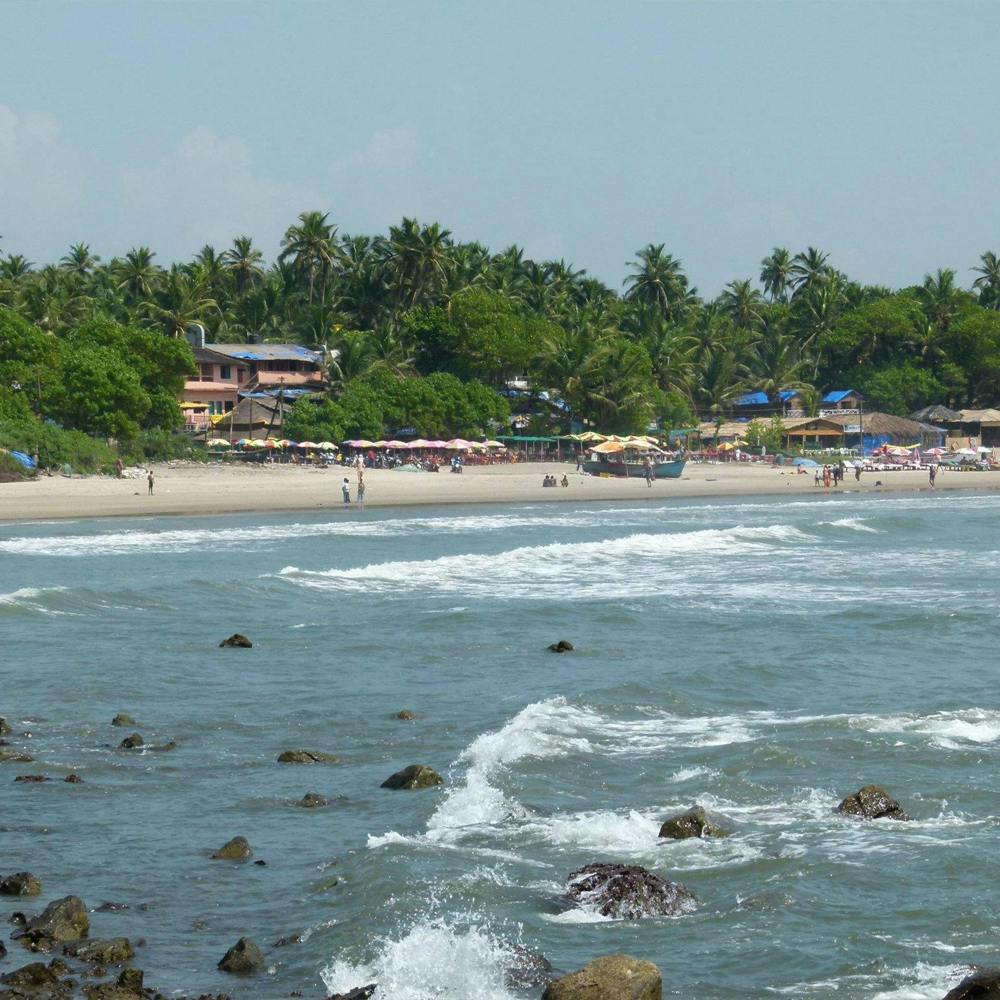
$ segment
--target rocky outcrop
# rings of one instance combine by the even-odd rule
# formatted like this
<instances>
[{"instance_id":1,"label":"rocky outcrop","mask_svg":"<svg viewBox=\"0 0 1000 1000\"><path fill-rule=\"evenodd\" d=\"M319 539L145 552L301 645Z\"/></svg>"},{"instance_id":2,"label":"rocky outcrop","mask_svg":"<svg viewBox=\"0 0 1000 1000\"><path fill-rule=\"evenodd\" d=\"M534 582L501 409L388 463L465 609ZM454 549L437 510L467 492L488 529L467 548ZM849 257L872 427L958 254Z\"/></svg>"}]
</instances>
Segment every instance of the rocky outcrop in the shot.
<instances>
[{"instance_id":1,"label":"rocky outcrop","mask_svg":"<svg viewBox=\"0 0 1000 1000\"><path fill-rule=\"evenodd\" d=\"M409 710L401 710L395 714L394 719L405 721L411 721L416 719L416 714Z\"/></svg>"},{"instance_id":2,"label":"rocky outcrop","mask_svg":"<svg viewBox=\"0 0 1000 1000\"><path fill-rule=\"evenodd\" d=\"M376 984L369 985L355 988L345 993L331 995L327 1000L369 1000L374 994L377 988Z\"/></svg>"},{"instance_id":3,"label":"rocky outcrop","mask_svg":"<svg viewBox=\"0 0 1000 1000\"><path fill-rule=\"evenodd\" d=\"M906 821L908 817L899 804L883 787L876 785L868 785L843 800L836 809L840 813L852 817L871 820L887 819Z\"/></svg>"},{"instance_id":4,"label":"rocky outcrop","mask_svg":"<svg viewBox=\"0 0 1000 1000\"><path fill-rule=\"evenodd\" d=\"M40 783L50 781L49 777L45 775L39 775L19 775L14 778L15 783Z\"/></svg>"},{"instance_id":5,"label":"rocky outcrop","mask_svg":"<svg viewBox=\"0 0 1000 1000\"><path fill-rule=\"evenodd\" d=\"M557 980L548 986L541 1000L662 1000L662 980L658 968L652 963L621 954L616 954L597 959L580 970Z\"/></svg>"},{"instance_id":6,"label":"rocky outcrop","mask_svg":"<svg viewBox=\"0 0 1000 1000\"><path fill-rule=\"evenodd\" d=\"M19 751L0 746L0 763L6 762L19 763L28 763L33 761L32 757Z\"/></svg>"},{"instance_id":7,"label":"rocky outcrop","mask_svg":"<svg viewBox=\"0 0 1000 1000\"><path fill-rule=\"evenodd\" d=\"M129 750L134 749L139 749L145 746L143 737L139 733L135 732L124 738L119 745L119 749Z\"/></svg>"},{"instance_id":8,"label":"rocky outcrop","mask_svg":"<svg viewBox=\"0 0 1000 1000\"><path fill-rule=\"evenodd\" d=\"M59 977L61 969L54 963L47 965L41 962L33 962L0 977L0 982L14 990L22 991L26 994L41 994L45 996L58 995L57 991L63 986ZM17 993L5 995L17 996Z\"/></svg>"},{"instance_id":9,"label":"rocky outcrop","mask_svg":"<svg viewBox=\"0 0 1000 1000\"><path fill-rule=\"evenodd\" d=\"M943 1000L1000 1000L1000 968L980 969L964 979L955 987L947 993Z\"/></svg>"},{"instance_id":10,"label":"rocky outcrop","mask_svg":"<svg viewBox=\"0 0 1000 1000\"><path fill-rule=\"evenodd\" d=\"M134 951L129 939L122 937L103 940L91 940L72 943L65 946L63 950L65 954L85 962L107 966L124 963L134 957Z\"/></svg>"},{"instance_id":11,"label":"rocky outcrop","mask_svg":"<svg viewBox=\"0 0 1000 1000\"><path fill-rule=\"evenodd\" d=\"M50 903L38 916L28 920L25 930L18 937L25 945L35 950L43 950L55 944L69 943L88 938L90 924L86 906L78 897L68 896Z\"/></svg>"},{"instance_id":12,"label":"rocky outcrop","mask_svg":"<svg viewBox=\"0 0 1000 1000\"><path fill-rule=\"evenodd\" d=\"M553 643L548 646L548 650L557 653L563 653L575 650L573 644L567 640L560 640L557 642Z\"/></svg>"},{"instance_id":13,"label":"rocky outcrop","mask_svg":"<svg viewBox=\"0 0 1000 1000\"><path fill-rule=\"evenodd\" d=\"M223 957L218 964L219 970L236 975L251 975L265 968L265 958L259 947L254 942L247 938L241 938Z\"/></svg>"},{"instance_id":14,"label":"rocky outcrop","mask_svg":"<svg viewBox=\"0 0 1000 1000\"><path fill-rule=\"evenodd\" d=\"M526 990L546 986L553 982L552 965L544 955L522 945L512 944L507 949L510 956L510 961L505 970L505 979L508 987L515 990Z\"/></svg>"},{"instance_id":15,"label":"rocky outcrop","mask_svg":"<svg viewBox=\"0 0 1000 1000\"><path fill-rule=\"evenodd\" d=\"M4 717L0 717L0 736L8 735L12 733L12 728Z\"/></svg>"},{"instance_id":16,"label":"rocky outcrop","mask_svg":"<svg viewBox=\"0 0 1000 1000\"><path fill-rule=\"evenodd\" d=\"M77 784L80 783L84 783L84 779L75 773L71 773L64 778L64 782Z\"/></svg>"},{"instance_id":17,"label":"rocky outcrop","mask_svg":"<svg viewBox=\"0 0 1000 1000\"><path fill-rule=\"evenodd\" d=\"M40 880L32 874L27 872L19 872L6 877L0 878L0 895L17 896L35 896L41 893L42 886Z\"/></svg>"},{"instance_id":18,"label":"rocky outcrop","mask_svg":"<svg viewBox=\"0 0 1000 1000\"><path fill-rule=\"evenodd\" d=\"M692 838L723 837L728 836L727 832L710 821L705 810L699 806L695 806L687 812L667 819L662 825L659 832L659 838L678 840Z\"/></svg>"},{"instance_id":19,"label":"rocky outcrop","mask_svg":"<svg viewBox=\"0 0 1000 1000\"><path fill-rule=\"evenodd\" d=\"M305 794L302 799L298 801L297 805L303 808L322 808L330 805L330 800L319 794L310 792Z\"/></svg>"},{"instance_id":20,"label":"rocky outcrop","mask_svg":"<svg viewBox=\"0 0 1000 1000\"><path fill-rule=\"evenodd\" d=\"M211 855L212 859L223 860L248 860L252 855L252 850L249 843L245 837L241 836L235 836L218 850Z\"/></svg>"},{"instance_id":21,"label":"rocky outcrop","mask_svg":"<svg viewBox=\"0 0 1000 1000\"><path fill-rule=\"evenodd\" d=\"M252 642L246 636L236 633L219 643L220 648L252 648Z\"/></svg>"},{"instance_id":22,"label":"rocky outcrop","mask_svg":"<svg viewBox=\"0 0 1000 1000\"><path fill-rule=\"evenodd\" d=\"M438 773L428 766L415 764L407 767L393 774L381 784L381 788L411 790L427 788L443 784L443 779Z\"/></svg>"},{"instance_id":23,"label":"rocky outcrop","mask_svg":"<svg viewBox=\"0 0 1000 1000\"><path fill-rule=\"evenodd\" d=\"M281 753L276 760L280 763L312 764L317 763L339 763L339 758L334 755L324 752L308 750L289 750Z\"/></svg>"},{"instance_id":24,"label":"rocky outcrop","mask_svg":"<svg viewBox=\"0 0 1000 1000\"><path fill-rule=\"evenodd\" d=\"M682 884L667 881L639 866L617 864L595 863L571 873L567 883L567 898L573 903L594 908L603 916L621 919L637 919L650 916L672 916L691 910L694 905L694 895Z\"/></svg>"},{"instance_id":25,"label":"rocky outcrop","mask_svg":"<svg viewBox=\"0 0 1000 1000\"><path fill-rule=\"evenodd\" d=\"M144 991L144 972L140 969L128 968L121 971L115 983L107 983L83 987L83 992L88 1000L145 1000L154 995L154 991Z\"/></svg>"},{"instance_id":26,"label":"rocky outcrop","mask_svg":"<svg viewBox=\"0 0 1000 1000\"><path fill-rule=\"evenodd\" d=\"M112 726L121 727L129 727L138 725L136 722L131 716L126 713L118 713L113 717L111 724Z\"/></svg>"}]
</instances>

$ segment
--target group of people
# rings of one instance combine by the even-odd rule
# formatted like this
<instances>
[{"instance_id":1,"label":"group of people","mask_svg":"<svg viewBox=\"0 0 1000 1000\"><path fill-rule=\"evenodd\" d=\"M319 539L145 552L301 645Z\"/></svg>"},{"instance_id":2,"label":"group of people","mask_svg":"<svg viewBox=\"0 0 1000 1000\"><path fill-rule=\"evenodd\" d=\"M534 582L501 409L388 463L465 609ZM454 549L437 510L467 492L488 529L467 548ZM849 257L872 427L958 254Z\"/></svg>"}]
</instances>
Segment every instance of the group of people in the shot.
<instances>
[{"instance_id":1,"label":"group of people","mask_svg":"<svg viewBox=\"0 0 1000 1000\"><path fill-rule=\"evenodd\" d=\"M815 470L814 482L817 487L822 484L823 488L837 487L844 481L846 474L846 466L842 460L834 465L823 465ZM855 480L860 481L862 468L857 463L854 467Z\"/></svg>"},{"instance_id":2,"label":"group of people","mask_svg":"<svg viewBox=\"0 0 1000 1000\"><path fill-rule=\"evenodd\" d=\"M555 475L544 475L542 486L545 487L558 487L556 486L569 487L568 475L564 474L560 482Z\"/></svg>"}]
</instances>

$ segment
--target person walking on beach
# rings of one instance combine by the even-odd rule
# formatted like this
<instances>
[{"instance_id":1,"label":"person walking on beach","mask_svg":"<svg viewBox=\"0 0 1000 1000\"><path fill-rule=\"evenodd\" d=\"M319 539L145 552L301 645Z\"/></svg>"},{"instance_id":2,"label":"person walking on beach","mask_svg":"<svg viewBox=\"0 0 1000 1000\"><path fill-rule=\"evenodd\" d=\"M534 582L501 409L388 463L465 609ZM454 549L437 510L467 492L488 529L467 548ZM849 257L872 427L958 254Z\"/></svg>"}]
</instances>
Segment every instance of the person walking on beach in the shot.
<instances>
[{"instance_id":1,"label":"person walking on beach","mask_svg":"<svg viewBox=\"0 0 1000 1000\"><path fill-rule=\"evenodd\" d=\"M365 497L365 485L363 468L359 466L358 471L357 496L357 503L363 506Z\"/></svg>"},{"instance_id":2,"label":"person walking on beach","mask_svg":"<svg viewBox=\"0 0 1000 1000\"><path fill-rule=\"evenodd\" d=\"M824 488L829 489L831 484L831 474L829 465L824 465L822 475L822 479Z\"/></svg>"},{"instance_id":3,"label":"person walking on beach","mask_svg":"<svg viewBox=\"0 0 1000 1000\"><path fill-rule=\"evenodd\" d=\"M154 474L151 468L148 472L147 480L148 486L148 495L152 496L154 492Z\"/></svg>"},{"instance_id":4,"label":"person walking on beach","mask_svg":"<svg viewBox=\"0 0 1000 1000\"><path fill-rule=\"evenodd\" d=\"M937 465L931 464L928 470L929 480L929 484L932 489L935 488L935 483L937 471Z\"/></svg>"},{"instance_id":5,"label":"person walking on beach","mask_svg":"<svg viewBox=\"0 0 1000 1000\"><path fill-rule=\"evenodd\" d=\"M342 489L343 501L346 506L351 503L349 478L345 477L344 476L342 484Z\"/></svg>"},{"instance_id":6,"label":"person walking on beach","mask_svg":"<svg viewBox=\"0 0 1000 1000\"><path fill-rule=\"evenodd\" d=\"M582 455L582 451L578 451L576 454L576 472L579 473L582 469L582 461L583 463Z\"/></svg>"},{"instance_id":7,"label":"person walking on beach","mask_svg":"<svg viewBox=\"0 0 1000 1000\"><path fill-rule=\"evenodd\" d=\"M644 460L644 475L647 483L647 487L651 488L653 484L653 467L649 456L646 456Z\"/></svg>"},{"instance_id":8,"label":"person walking on beach","mask_svg":"<svg viewBox=\"0 0 1000 1000\"><path fill-rule=\"evenodd\" d=\"M116 477L120 479L122 478L124 467L122 460L120 456L117 456L115 465L116 471Z\"/></svg>"}]
</instances>

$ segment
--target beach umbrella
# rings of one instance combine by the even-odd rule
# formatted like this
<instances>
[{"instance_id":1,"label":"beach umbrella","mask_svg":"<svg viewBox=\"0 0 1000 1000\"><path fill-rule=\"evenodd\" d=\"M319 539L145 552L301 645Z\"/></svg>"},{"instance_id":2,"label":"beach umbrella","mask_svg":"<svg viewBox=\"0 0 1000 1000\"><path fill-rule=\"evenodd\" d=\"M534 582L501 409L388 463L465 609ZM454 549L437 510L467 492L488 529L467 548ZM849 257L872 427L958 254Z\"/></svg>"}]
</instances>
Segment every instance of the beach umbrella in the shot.
<instances>
[{"instance_id":1,"label":"beach umbrella","mask_svg":"<svg viewBox=\"0 0 1000 1000\"><path fill-rule=\"evenodd\" d=\"M308 441L304 441L298 443L297 447L307 449L315 449L319 447L315 442Z\"/></svg>"},{"instance_id":2,"label":"beach umbrella","mask_svg":"<svg viewBox=\"0 0 1000 1000\"><path fill-rule=\"evenodd\" d=\"M449 450L470 450L472 446L470 442L458 438L449 440L445 443L444 447Z\"/></svg>"},{"instance_id":3,"label":"beach umbrella","mask_svg":"<svg viewBox=\"0 0 1000 1000\"><path fill-rule=\"evenodd\" d=\"M348 442L349 445L356 448L371 448L376 447L376 443L372 441L364 439L358 439L352 442Z\"/></svg>"},{"instance_id":4,"label":"beach umbrella","mask_svg":"<svg viewBox=\"0 0 1000 1000\"><path fill-rule=\"evenodd\" d=\"M296 447L297 443L290 439L282 439L279 443L282 448L287 448Z\"/></svg>"},{"instance_id":5,"label":"beach umbrella","mask_svg":"<svg viewBox=\"0 0 1000 1000\"><path fill-rule=\"evenodd\" d=\"M211 448L224 447L229 448L230 444L229 440L220 438L214 438L207 441L206 445Z\"/></svg>"},{"instance_id":6,"label":"beach umbrella","mask_svg":"<svg viewBox=\"0 0 1000 1000\"><path fill-rule=\"evenodd\" d=\"M409 447L405 442L393 439L385 443L385 447L391 449L401 449Z\"/></svg>"},{"instance_id":7,"label":"beach umbrella","mask_svg":"<svg viewBox=\"0 0 1000 1000\"><path fill-rule=\"evenodd\" d=\"M429 441L425 439L418 438L403 446L413 449L419 449L433 446L434 442Z\"/></svg>"},{"instance_id":8,"label":"beach umbrella","mask_svg":"<svg viewBox=\"0 0 1000 1000\"><path fill-rule=\"evenodd\" d=\"M267 438L263 443L265 447L269 449L273 449L280 448L281 444L279 440L272 438Z\"/></svg>"},{"instance_id":9,"label":"beach umbrella","mask_svg":"<svg viewBox=\"0 0 1000 1000\"><path fill-rule=\"evenodd\" d=\"M487 440L484 445L489 448L501 449L505 449L506 445L498 441L494 440Z\"/></svg>"},{"instance_id":10,"label":"beach umbrella","mask_svg":"<svg viewBox=\"0 0 1000 1000\"><path fill-rule=\"evenodd\" d=\"M446 446L446 442L439 439L426 441L423 446L434 449L444 449ZM410 447L416 447L415 441Z\"/></svg>"},{"instance_id":11,"label":"beach umbrella","mask_svg":"<svg viewBox=\"0 0 1000 1000\"><path fill-rule=\"evenodd\" d=\"M318 443L317 448L326 451L332 451L336 450L336 446L333 442L325 440Z\"/></svg>"},{"instance_id":12,"label":"beach umbrella","mask_svg":"<svg viewBox=\"0 0 1000 1000\"><path fill-rule=\"evenodd\" d=\"M380 440L373 443L373 447L377 449L384 449L390 447L390 443L384 440Z\"/></svg>"}]
</instances>

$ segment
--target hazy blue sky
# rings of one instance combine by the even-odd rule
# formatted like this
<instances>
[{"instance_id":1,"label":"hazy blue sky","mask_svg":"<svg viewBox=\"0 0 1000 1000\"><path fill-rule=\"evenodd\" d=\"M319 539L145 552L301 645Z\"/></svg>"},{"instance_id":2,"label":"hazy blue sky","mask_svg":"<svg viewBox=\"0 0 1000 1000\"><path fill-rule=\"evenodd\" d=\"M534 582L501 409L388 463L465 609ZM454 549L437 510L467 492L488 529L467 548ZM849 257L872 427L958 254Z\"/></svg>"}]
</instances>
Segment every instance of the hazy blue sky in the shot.
<instances>
[{"instance_id":1,"label":"hazy blue sky","mask_svg":"<svg viewBox=\"0 0 1000 1000\"><path fill-rule=\"evenodd\" d=\"M666 243L706 295L734 277L757 276L760 260L774 245L822 247L848 274L870 283L907 284L940 265L956 267L964 285L981 251L1000 250L1000 2L819 2L615 3L461 0L452 3L140 2L5 2L0 3L0 248L41 262L57 259L71 241L86 240L105 257L145 242L164 263L249 232L272 258L284 228L304 209L321 208L346 232L381 232L405 214L444 223L459 239L478 239L495 249L518 241L532 257L562 257L618 287L635 250L649 242Z\"/></svg>"}]
</instances>

